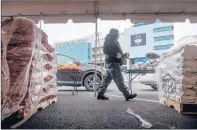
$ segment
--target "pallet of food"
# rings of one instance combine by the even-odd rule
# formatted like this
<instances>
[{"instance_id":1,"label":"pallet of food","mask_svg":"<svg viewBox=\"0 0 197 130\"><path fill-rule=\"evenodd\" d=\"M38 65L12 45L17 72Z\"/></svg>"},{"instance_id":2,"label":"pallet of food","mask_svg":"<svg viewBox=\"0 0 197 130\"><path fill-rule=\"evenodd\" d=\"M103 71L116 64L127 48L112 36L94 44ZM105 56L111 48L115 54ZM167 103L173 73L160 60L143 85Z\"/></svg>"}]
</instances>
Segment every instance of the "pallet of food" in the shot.
<instances>
[{"instance_id":1,"label":"pallet of food","mask_svg":"<svg viewBox=\"0 0 197 130\"><path fill-rule=\"evenodd\" d=\"M171 48L169 50L164 56L162 56L160 64L159 64L156 72L157 72L159 91L160 99L162 99L167 106L172 107L177 111L180 113L185 114L197 114L197 36L189 36L182 39Z\"/></svg>"},{"instance_id":2,"label":"pallet of food","mask_svg":"<svg viewBox=\"0 0 197 130\"><path fill-rule=\"evenodd\" d=\"M9 128L13 126L12 128L16 128L20 124L25 121L38 111L37 110L40 100L41 95L43 92L43 87L47 86L52 87L55 91L56 85L55 79L56 75L56 68L55 63L53 59L54 57L53 51L46 41L43 45L43 34L42 30L38 29L35 23L28 19L23 17L19 17L17 18L13 18L2 21L2 29L1 33L2 37L1 44L2 48L1 59L2 63L1 74L2 87L1 92L2 96L1 103L2 108L1 115L2 123L5 127L1 128ZM44 72L49 73L50 74L46 74L47 80L51 79L46 83L42 82L42 78L44 81ZM54 77L52 81L50 76ZM48 55L43 55L42 51L43 53ZM55 92L52 93L55 95Z\"/></svg>"}]
</instances>

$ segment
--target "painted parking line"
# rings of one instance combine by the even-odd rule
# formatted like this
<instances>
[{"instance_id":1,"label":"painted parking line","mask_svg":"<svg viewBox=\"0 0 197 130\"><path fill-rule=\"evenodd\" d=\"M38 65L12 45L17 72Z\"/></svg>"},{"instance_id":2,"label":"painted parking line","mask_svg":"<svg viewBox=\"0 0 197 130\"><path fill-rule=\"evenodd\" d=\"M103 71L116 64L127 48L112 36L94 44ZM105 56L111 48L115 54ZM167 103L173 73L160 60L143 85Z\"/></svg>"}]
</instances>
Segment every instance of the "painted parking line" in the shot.
<instances>
[{"instance_id":1,"label":"painted parking line","mask_svg":"<svg viewBox=\"0 0 197 130\"><path fill-rule=\"evenodd\" d=\"M159 103L159 101L146 99L136 98L132 100L139 100L143 101L154 102ZM108 94L105 95L116 97L125 98L122 96L114 95Z\"/></svg>"}]
</instances>

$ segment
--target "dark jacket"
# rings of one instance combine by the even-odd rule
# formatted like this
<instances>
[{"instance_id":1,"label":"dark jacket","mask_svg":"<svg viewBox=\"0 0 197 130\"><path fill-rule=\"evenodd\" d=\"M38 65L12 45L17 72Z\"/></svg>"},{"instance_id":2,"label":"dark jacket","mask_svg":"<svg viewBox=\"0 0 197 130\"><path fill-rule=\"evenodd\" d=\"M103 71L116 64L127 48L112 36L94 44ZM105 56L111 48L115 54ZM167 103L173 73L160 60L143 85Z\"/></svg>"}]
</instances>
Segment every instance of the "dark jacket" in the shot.
<instances>
[{"instance_id":1,"label":"dark jacket","mask_svg":"<svg viewBox=\"0 0 197 130\"><path fill-rule=\"evenodd\" d=\"M114 29L111 29L109 34L106 36L104 44L103 51L105 55L105 60L106 64L113 63L119 63L121 66L123 63L123 52L120 46L118 40L117 42L116 38L119 34L118 30ZM117 58L117 54L120 53L122 57L121 58Z\"/></svg>"}]
</instances>

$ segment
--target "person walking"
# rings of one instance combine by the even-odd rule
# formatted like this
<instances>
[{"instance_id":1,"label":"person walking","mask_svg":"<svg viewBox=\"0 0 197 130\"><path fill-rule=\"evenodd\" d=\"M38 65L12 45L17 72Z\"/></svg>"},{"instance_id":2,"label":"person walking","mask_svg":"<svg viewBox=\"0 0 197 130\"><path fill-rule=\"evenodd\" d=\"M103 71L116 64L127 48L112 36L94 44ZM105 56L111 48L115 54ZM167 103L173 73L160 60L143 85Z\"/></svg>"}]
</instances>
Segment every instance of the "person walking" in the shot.
<instances>
[{"instance_id":1,"label":"person walking","mask_svg":"<svg viewBox=\"0 0 197 130\"><path fill-rule=\"evenodd\" d=\"M112 28L107 36L106 36L104 44L103 51L105 55L106 74L103 81L102 85L99 88L97 98L99 100L109 100L109 98L104 95L108 87L112 80L113 79L115 83L118 88L123 94L126 100L127 101L136 97L138 95L136 94L130 94L128 90L128 89L124 83L124 79L121 72L121 68L119 68L123 65L123 61L127 58L129 57L129 53L124 53L123 55L123 52L118 41L119 35L119 31L116 29Z\"/></svg>"}]
</instances>

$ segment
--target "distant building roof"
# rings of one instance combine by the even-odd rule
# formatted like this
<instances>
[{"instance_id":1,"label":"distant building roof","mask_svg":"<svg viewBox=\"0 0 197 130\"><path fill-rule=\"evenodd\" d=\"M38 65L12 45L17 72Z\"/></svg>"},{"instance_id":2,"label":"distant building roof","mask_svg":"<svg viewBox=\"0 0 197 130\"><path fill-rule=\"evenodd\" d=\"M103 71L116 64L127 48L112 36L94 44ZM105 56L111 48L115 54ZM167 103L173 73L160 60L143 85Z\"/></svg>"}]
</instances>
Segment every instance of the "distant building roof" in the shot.
<instances>
[{"instance_id":1,"label":"distant building roof","mask_svg":"<svg viewBox=\"0 0 197 130\"><path fill-rule=\"evenodd\" d=\"M138 22L136 23L135 23L133 27L145 26L146 25L155 24L153 23L148 23L142 22ZM155 23L160 23L162 22L158 19L156 19Z\"/></svg>"}]
</instances>

